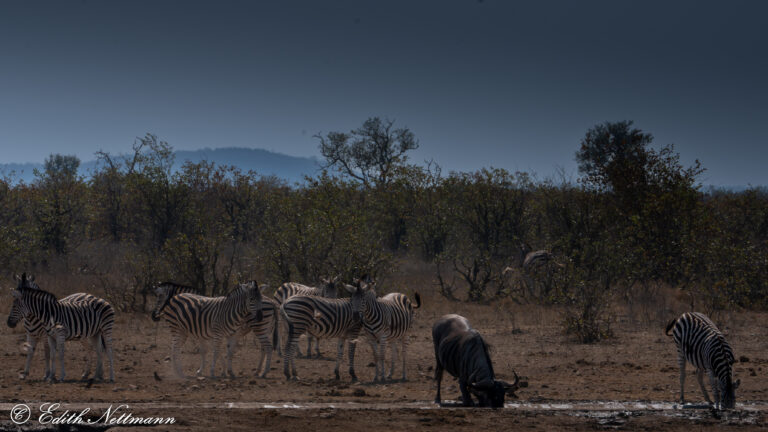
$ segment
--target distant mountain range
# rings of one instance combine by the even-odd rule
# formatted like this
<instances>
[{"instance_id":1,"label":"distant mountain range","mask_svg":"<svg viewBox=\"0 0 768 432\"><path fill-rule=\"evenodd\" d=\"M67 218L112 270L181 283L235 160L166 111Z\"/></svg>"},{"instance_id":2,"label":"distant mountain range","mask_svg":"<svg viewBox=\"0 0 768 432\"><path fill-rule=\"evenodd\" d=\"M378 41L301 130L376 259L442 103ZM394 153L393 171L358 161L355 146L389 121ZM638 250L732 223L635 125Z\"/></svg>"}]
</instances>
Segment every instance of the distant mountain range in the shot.
<instances>
[{"instance_id":1,"label":"distant mountain range","mask_svg":"<svg viewBox=\"0 0 768 432\"><path fill-rule=\"evenodd\" d=\"M181 150L175 152L174 169L178 170L186 161L197 162L205 160L221 165L229 165L236 166L245 172L251 170L263 176L274 176L284 179L290 183L302 181L305 175L314 176L320 171L319 161L313 157L297 157L269 151L262 149L236 148L219 148L215 149L205 148L200 150L190 151ZM43 170L43 163L0 163L0 174L6 174L14 173L14 180L28 183L34 180L34 169ZM87 177L96 169L96 160L82 161L78 172Z\"/></svg>"}]
</instances>

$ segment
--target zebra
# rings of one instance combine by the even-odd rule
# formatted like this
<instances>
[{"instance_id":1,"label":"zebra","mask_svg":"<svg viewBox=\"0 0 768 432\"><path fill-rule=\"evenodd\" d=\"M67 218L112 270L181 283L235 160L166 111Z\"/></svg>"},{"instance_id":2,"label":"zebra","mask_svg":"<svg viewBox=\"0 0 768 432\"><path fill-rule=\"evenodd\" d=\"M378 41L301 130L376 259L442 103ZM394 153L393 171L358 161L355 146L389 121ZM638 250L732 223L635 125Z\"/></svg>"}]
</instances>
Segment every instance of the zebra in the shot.
<instances>
[{"instance_id":1,"label":"zebra","mask_svg":"<svg viewBox=\"0 0 768 432\"><path fill-rule=\"evenodd\" d=\"M298 339L301 334L307 333L317 338L338 338L336 362L334 372L336 379L340 379L339 369L346 340L350 340L349 347L349 373L353 382L358 380L354 370L354 357L356 342L362 328L361 314L355 314L352 308L352 301L357 294L353 292L353 299L330 299L313 296L294 296L286 300L281 307L281 313L288 327L288 333L283 353L283 361L284 373L287 380L298 380L294 358Z\"/></svg>"},{"instance_id":2,"label":"zebra","mask_svg":"<svg viewBox=\"0 0 768 432\"><path fill-rule=\"evenodd\" d=\"M188 293L183 293L170 297L164 307L163 311L171 331L171 350L173 366L178 377L185 377L178 360L178 350L190 335L201 341L201 365L196 375L203 375L205 368L205 359L209 340L213 345L213 359L210 370L210 376L215 377L215 368L219 353L221 339L227 339L226 371L231 378L235 376L232 370L232 357L236 338L241 332L243 326L248 325L248 317L252 314L258 322L263 320L263 302L261 289L254 280L244 284L240 284L224 297L209 297Z\"/></svg>"},{"instance_id":3,"label":"zebra","mask_svg":"<svg viewBox=\"0 0 768 432\"><path fill-rule=\"evenodd\" d=\"M33 317L27 319L22 316L20 308L18 304L18 300L14 299L11 311L8 318L7 325L11 328L15 328L19 321L23 321L23 325L26 335L26 341L24 345L27 352L27 356L24 371L20 376L22 380L26 379L29 375L31 363L37 344L43 339L45 339L43 346L45 359L45 373L43 379L47 378L50 372L51 356L50 347L47 341L47 333L43 322ZM59 300L60 304L75 303L89 303L98 298L88 293L75 293ZM89 353L88 362L81 379L86 379L90 374L92 359L92 354L85 340L81 340L86 349ZM31 276L30 280L35 280Z\"/></svg>"},{"instance_id":4,"label":"zebra","mask_svg":"<svg viewBox=\"0 0 768 432\"><path fill-rule=\"evenodd\" d=\"M415 293L416 306L414 307L406 295L401 293L390 293L380 298L376 297L374 284L358 279L354 288L358 294L352 302L354 312L361 314L364 328L372 347L376 367L374 381L384 381L385 358L387 343L400 341L402 356L402 380L407 381L406 368L406 357L407 339L406 334L412 325L414 309L421 307L420 295ZM392 348L390 372L385 379L391 379L394 371L397 354L397 345L393 343Z\"/></svg>"},{"instance_id":5,"label":"zebra","mask_svg":"<svg viewBox=\"0 0 768 432\"><path fill-rule=\"evenodd\" d=\"M321 278L321 287L312 287L294 282L287 282L281 285L275 292L274 297L278 304L281 305L289 298L298 295L306 295L319 296L327 298L338 298L338 293L336 285L339 278L338 276L332 279ZM307 335L307 353L306 358L311 358L311 345L314 338L315 346L316 357L320 359L321 355L319 348L319 340L310 335ZM278 343L278 355L282 355L282 350ZM302 356L297 345L296 349L299 356Z\"/></svg>"},{"instance_id":6,"label":"zebra","mask_svg":"<svg viewBox=\"0 0 768 432\"><path fill-rule=\"evenodd\" d=\"M684 404L684 388L686 360L696 367L696 376L702 392L708 403L713 404L706 390L703 379L704 373L708 373L715 401L715 408L733 408L735 404L735 391L740 384L740 380L732 381L732 365L734 361L734 356L731 348L724 336L713 322L706 315L696 312L687 312L669 322L665 330L665 335L673 337L678 351L678 361L680 369L680 403Z\"/></svg>"},{"instance_id":7,"label":"zebra","mask_svg":"<svg viewBox=\"0 0 768 432\"><path fill-rule=\"evenodd\" d=\"M249 332L253 331L260 344L261 356L257 370L257 374L263 370L259 377L265 378L270 369L273 347L277 345L279 307L276 301L266 298L262 298L262 311L263 319L259 320L253 313L249 313L246 319L246 323L241 328L238 336L246 336ZM171 282L161 282L154 288L157 299L156 305L151 314L151 318L155 321L159 321L164 315L169 323L172 319L163 314L163 310L173 296L184 293L196 294L200 292L196 288ZM272 333L272 340L268 337ZM263 292L265 286L260 288ZM205 356L205 351L201 351Z\"/></svg>"},{"instance_id":8,"label":"zebra","mask_svg":"<svg viewBox=\"0 0 768 432\"><path fill-rule=\"evenodd\" d=\"M112 341L112 333L114 322L114 309L106 300L85 294L79 296L80 301L59 302L54 295L41 289L24 273L19 280L18 286L12 293L14 300L13 308L9 321L10 326L12 316L16 321L19 316L31 322L36 321L42 323L43 331L47 334L50 351L50 366L47 365L46 380L56 381L55 355L58 351L61 371L60 380L64 379L66 375L64 364L64 344L66 340L89 339L97 355L97 364L94 378L103 379L103 374L101 358L102 350L106 351L110 366L110 382L114 382L114 367ZM84 380L90 373L91 359L89 359L87 368L83 376Z\"/></svg>"}]
</instances>

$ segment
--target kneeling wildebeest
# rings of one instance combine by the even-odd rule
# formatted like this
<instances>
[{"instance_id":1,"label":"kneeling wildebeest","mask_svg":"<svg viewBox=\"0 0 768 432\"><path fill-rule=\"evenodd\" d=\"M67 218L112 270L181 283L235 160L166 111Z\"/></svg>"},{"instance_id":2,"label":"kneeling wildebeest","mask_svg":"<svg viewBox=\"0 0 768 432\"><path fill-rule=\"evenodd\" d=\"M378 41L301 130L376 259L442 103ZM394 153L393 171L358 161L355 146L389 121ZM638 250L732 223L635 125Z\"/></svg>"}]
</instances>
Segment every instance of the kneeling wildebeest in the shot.
<instances>
[{"instance_id":1,"label":"kneeling wildebeest","mask_svg":"<svg viewBox=\"0 0 768 432\"><path fill-rule=\"evenodd\" d=\"M480 334L470 326L469 321L460 315L450 314L442 317L434 325L432 330L436 361L435 378L437 382L437 391L435 402L441 405L441 397L440 393L443 370L446 370L458 380L464 406L475 406L469 392L478 398L479 406L496 408L503 407L505 394L512 394L518 388L519 378L515 372L515 382L511 384L496 379L486 343Z\"/></svg>"}]
</instances>

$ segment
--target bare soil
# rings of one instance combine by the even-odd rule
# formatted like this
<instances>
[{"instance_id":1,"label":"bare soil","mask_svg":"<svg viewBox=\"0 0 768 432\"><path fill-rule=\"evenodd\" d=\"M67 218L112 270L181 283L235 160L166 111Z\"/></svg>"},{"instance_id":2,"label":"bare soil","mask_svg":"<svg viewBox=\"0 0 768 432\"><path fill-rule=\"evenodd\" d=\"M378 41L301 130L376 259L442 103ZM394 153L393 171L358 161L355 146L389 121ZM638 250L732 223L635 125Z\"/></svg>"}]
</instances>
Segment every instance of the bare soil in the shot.
<instances>
[{"instance_id":1,"label":"bare soil","mask_svg":"<svg viewBox=\"0 0 768 432\"><path fill-rule=\"evenodd\" d=\"M674 402L679 396L678 372L674 342L663 334L664 324L675 314L655 313L638 320L635 313L617 310L613 338L597 344L581 345L562 333L558 309L505 302L483 305L450 302L435 296L425 296L423 308L417 310L408 350L408 380L373 384L372 357L368 343L358 343L356 367L361 383L350 383L345 355L341 381L333 379L335 341L321 341L322 359L297 359L299 382L286 382L282 373L282 360L275 355L268 379L255 378L259 349L252 336L242 341L233 363L237 378L195 378L184 380L174 378L169 357L169 333L164 324L151 321L148 314L119 314L115 325L116 382L87 384L77 380L85 364L85 352L79 343L67 343L67 381L53 384L40 381L43 371L42 349L37 348L30 378L19 380L25 361L23 328L2 328L0 339L3 366L0 370L0 400L5 408L0 418L0 428L17 429L7 421L10 404L25 403L33 407L41 402L93 404L139 404L133 415L175 417L178 423L153 430L206 430L215 428L287 431L308 430L438 430L517 429L544 430L698 430L711 427L746 430L764 427L768 412L759 408L747 410L746 405L766 406L768 383L768 313L729 313L715 319L727 333L736 356L735 376L741 379L736 410L718 415L706 409L624 410L547 409L548 405L565 404L575 401L649 401ZM435 383L433 379L434 357L430 331L432 323L446 312L463 314L489 340L498 377L511 380L514 369L528 385L507 402L524 403L497 410L435 407ZM183 358L185 372L192 375L200 360L192 343L186 342ZM699 403L704 401L690 366L686 383L687 401ZM443 398L456 398L459 392L454 379L446 375L443 384ZM272 408L242 406L226 408L228 402L271 404ZM9 306L9 294L3 293L0 298ZM401 374L399 361L394 376ZM7 307L0 319L6 320Z\"/></svg>"}]
</instances>

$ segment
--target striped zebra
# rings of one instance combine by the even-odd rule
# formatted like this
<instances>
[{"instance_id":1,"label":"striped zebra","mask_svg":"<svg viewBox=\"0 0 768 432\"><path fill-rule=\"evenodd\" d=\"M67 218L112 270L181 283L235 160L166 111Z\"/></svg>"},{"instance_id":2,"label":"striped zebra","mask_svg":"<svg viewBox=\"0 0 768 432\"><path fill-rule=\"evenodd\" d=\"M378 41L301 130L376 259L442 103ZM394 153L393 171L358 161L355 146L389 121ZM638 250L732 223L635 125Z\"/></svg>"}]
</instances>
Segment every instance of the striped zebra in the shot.
<instances>
[{"instance_id":1,"label":"striped zebra","mask_svg":"<svg viewBox=\"0 0 768 432\"><path fill-rule=\"evenodd\" d=\"M244 336L253 331L260 344L261 356L257 370L261 377L265 377L270 370L273 348L277 344L279 307L276 301L266 298L262 298L262 313L263 317L260 321L253 312L248 314L245 325L241 327L238 337ZM184 293L195 294L199 292L196 288L171 282L161 282L154 289L157 296L156 305L151 314L153 320L158 321L164 316L170 323L171 319L162 312L172 297ZM201 350L204 356L206 351ZM262 292L266 287L261 287ZM270 334L273 336L270 341Z\"/></svg>"},{"instance_id":2,"label":"striped zebra","mask_svg":"<svg viewBox=\"0 0 768 432\"><path fill-rule=\"evenodd\" d=\"M683 313L680 317L670 321L666 327L665 334L673 337L678 351L678 361L680 369L680 403L684 404L684 388L686 360L696 367L696 376L702 392L708 403L712 404L704 384L703 378L705 371L709 376L715 401L715 408L733 408L735 404L735 391L741 381L732 382L732 365L734 361L733 351L724 336L710 319L703 314L695 312Z\"/></svg>"},{"instance_id":3,"label":"striped zebra","mask_svg":"<svg viewBox=\"0 0 768 432\"><path fill-rule=\"evenodd\" d=\"M26 274L22 274L17 288L12 293L14 300L11 316L16 318L21 317L31 322L36 321L42 323L43 331L48 337L50 349L50 364L47 368L46 379L56 380L55 356L58 352L61 372L60 379L64 379L66 375L64 363L64 345L67 340L88 339L96 353L96 371L94 377L98 379L104 379L101 358L102 350L106 351L110 366L110 382L114 382L114 367L112 343L112 333L114 322L114 310L107 301L87 294L79 295L80 301L72 301L66 302L58 301L54 295L39 288ZM83 376L84 379L90 374L91 358ZM9 317L9 326L12 318Z\"/></svg>"},{"instance_id":4,"label":"striped zebra","mask_svg":"<svg viewBox=\"0 0 768 432\"><path fill-rule=\"evenodd\" d=\"M390 293L380 298L376 298L375 284L366 282L362 280L356 280L356 287L349 287L356 290L357 295L353 296L352 306L354 313L361 313L365 332L371 344L374 355L375 369L374 381L384 381L385 359L387 344L392 341L391 366L386 379L391 379L394 372L397 355L397 346L395 342L400 341L402 357L402 381L407 380L406 369L406 350L408 341L406 335L413 322L414 309L421 307L420 294L414 293L416 303L415 307L404 293Z\"/></svg>"},{"instance_id":5,"label":"striped zebra","mask_svg":"<svg viewBox=\"0 0 768 432\"><path fill-rule=\"evenodd\" d=\"M183 293L170 297L162 310L171 331L171 345L172 361L176 374L180 377L184 377L178 358L178 351L189 336L199 340L202 354L201 365L196 373L201 376L205 370L206 355L209 343L213 344L213 359L210 369L210 376L215 377L215 368L219 353L221 341L226 338L227 345L226 370L230 377L235 376L232 370L232 357L237 336L241 333L242 327L248 325L248 318L252 313L258 322L263 320L263 302L261 290L254 280L245 284L240 284L224 297L209 297L188 293Z\"/></svg>"},{"instance_id":6,"label":"striped zebra","mask_svg":"<svg viewBox=\"0 0 768 432\"><path fill-rule=\"evenodd\" d=\"M340 379L339 371L345 343L349 339L349 372L353 382L358 380L354 370L354 357L356 342L362 328L362 322L359 314L355 314L352 308L352 299L330 299L313 296L295 296L286 300L281 307L281 313L288 327L288 332L283 353L284 373L287 380L298 379L295 364L295 353L299 336L306 333L319 339L324 338L338 338L336 363L334 371L336 379Z\"/></svg>"},{"instance_id":7,"label":"striped zebra","mask_svg":"<svg viewBox=\"0 0 768 432\"><path fill-rule=\"evenodd\" d=\"M273 295L278 304L281 305L289 298L298 295L305 295L318 296L328 298L338 298L337 283L339 277L331 279L321 278L321 285L318 287L312 287L294 282L286 282L279 287ZM310 335L307 335L307 353L306 358L311 358L311 351L312 341L315 340L315 347L316 357L320 359L321 355L319 348L319 340ZM278 343L278 355L282 355L282 351ZM297 345L296 349L298 356L302 356Z\"/></svg>"},{"instance_id":8,"label":"striped zebra","mask_svg":"<svg viewBox=\"0 0 768 432\"><path fill-rule=\"evenodd\" d=\"M33 317L28 319L23 317L17 300L14 299L11 311L8 318L7 325L11 328L15 328L19 321L23 321L23 325L26 335L26 341L24 345L27 353L27 357L24 372L19 376L22 380L28 378L32 359L37 345L42 339L45 361L45 373L43 379L47 379L50 373L51 357L50 347L47 340L48 335L43 322ZM84 302L89 303L98 298L88 293L76 293L58 300L61 304ZM93 358L90 348L85 340L81 340L86 350L89 353L88 362L81 379L86 379L90 374ZM32 282L35 279L30 276Z\"/></svg>"}]
</instances>

